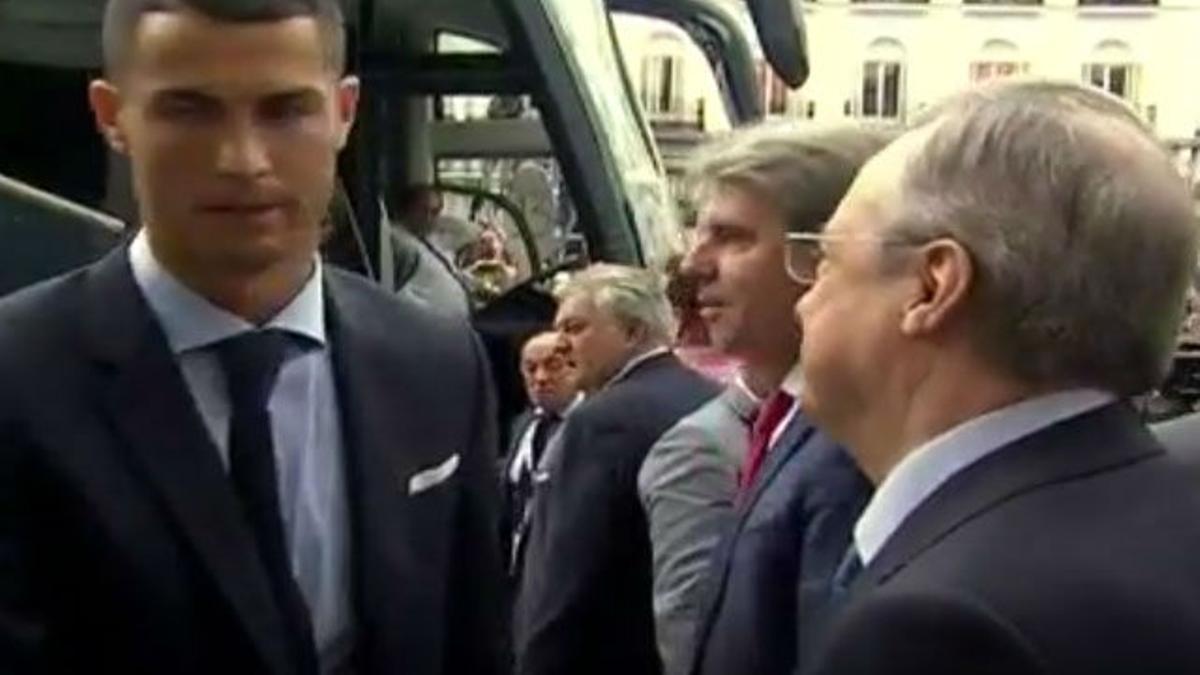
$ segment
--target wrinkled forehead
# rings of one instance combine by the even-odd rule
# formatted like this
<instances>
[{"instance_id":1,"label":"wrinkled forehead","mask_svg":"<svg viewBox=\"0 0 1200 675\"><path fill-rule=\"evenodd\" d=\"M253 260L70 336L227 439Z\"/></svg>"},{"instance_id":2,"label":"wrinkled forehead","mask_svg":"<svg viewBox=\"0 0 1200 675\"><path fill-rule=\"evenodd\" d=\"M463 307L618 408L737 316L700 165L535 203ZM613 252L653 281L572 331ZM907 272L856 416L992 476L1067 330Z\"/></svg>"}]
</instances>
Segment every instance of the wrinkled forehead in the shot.
<instances>
[{"instance_id":1,"label":"wrinkled forehead","mask_svg":"<svg viewBox=\"0 0 1200 675\"><path fill-rule=\"evenodd\" d=\"M261 22L224 22L189 10L150 12L140 18L133 35L130 54L121 72L135 81L156 88L166 87L238 93L248 93L293 88L327 82L337 77L326 58L319 21L314 17L304 16Z\"/></svg>"}]
</instances>

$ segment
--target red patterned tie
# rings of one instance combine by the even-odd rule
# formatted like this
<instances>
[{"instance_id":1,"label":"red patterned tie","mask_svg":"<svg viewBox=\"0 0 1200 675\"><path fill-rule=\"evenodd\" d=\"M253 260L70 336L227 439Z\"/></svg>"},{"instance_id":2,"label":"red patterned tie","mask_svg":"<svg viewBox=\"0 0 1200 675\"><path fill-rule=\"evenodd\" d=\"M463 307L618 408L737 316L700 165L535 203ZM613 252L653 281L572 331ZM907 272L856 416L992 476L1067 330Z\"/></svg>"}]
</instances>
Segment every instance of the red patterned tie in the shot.
<instances>
[{"instance_id":1,"label":"red patterned tie","mask_svg":"<svg viewBox=\"0 0 1200 675\"><path fill-rule=\"evenodd\" d=\"M741 494L747 493L753 484L765 460L772 435L793 405L794 397L780 389L774 393L761 407L752 426L748 450L739 475L739 490Z\"/></svg>"}]
</instances>

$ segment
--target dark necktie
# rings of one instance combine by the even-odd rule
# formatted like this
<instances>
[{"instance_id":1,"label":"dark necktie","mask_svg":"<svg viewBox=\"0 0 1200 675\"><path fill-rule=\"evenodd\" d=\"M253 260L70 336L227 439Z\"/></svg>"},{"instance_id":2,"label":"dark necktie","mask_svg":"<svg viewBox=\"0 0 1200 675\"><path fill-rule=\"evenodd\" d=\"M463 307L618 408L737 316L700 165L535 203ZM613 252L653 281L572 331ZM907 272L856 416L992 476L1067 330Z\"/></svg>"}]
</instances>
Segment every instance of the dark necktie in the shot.
<instances>
[{"instance_id":1,"label":"dark necktie","mask_svg":"<svg viewBox=\"0 0 1200 675\"><path fill-rule=\"evenodd\" d=\"M750 440L747 452L739 477L739 491L743 496L750 491L765 460L772 435L793 405L794 399L791 395L783 391L777 391L762 405L751 428Z\"/></svg>"},{"instance_id":2,"label":"dark necktie","mask_svg":"<svg viewBox=\"0 0 1200 675\"><path fill-rule=\"evenodd\" d=\"M561 422L561 417L550 411L537 416L532 423L534 427L531 439L531 454L529 463L519 465L515 483L512 487L512 555L509 562L511 573L516 574L519 569L520 557L520 539L524 534L526 526L526 517L534 491L534 476L547 444L554 431Z\"/></svg>"},{"instance_id":3,"label":"dark necktie","mask_svg":"<svg viewBox=\"0 0 1200 675\"><path fill-rule=\"evenodd\" d=\"M312 633L309 611L292 572L281 510L268 402L284 359L289 340L286 334L277 330L263 330L244 333L217 344L218 355L226 376L231 412L228 442L230 475L257 543L259 553L288 632L292 651L299 673L316 674L318 661Z\"/></svg>"},{"instance_id":4,"label":"dark necktie","mask_svg":"<svg viewBox=\"0 0 1200 675\"><path fill-rule=\"evenodd\" d=\"M552 432L557 428L561 418L556 414L552 412L546 412L538 417L531 443L532 447L531 462L530 468L535 469L540 461Z\"/></svg>"}]
</instances>

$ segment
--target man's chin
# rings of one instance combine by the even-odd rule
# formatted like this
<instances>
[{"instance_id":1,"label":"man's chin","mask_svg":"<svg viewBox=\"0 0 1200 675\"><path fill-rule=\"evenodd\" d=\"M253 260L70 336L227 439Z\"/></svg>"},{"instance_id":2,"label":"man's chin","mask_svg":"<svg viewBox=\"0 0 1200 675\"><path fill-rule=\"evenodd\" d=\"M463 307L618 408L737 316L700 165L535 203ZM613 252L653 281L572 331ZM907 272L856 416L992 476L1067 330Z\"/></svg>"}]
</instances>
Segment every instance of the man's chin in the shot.
<instances>
[{"instance_id":1,"label":"man's chin","mask_svg":"<svg viewBox=\"0 0 1200 675\"><path fill-rule=\"evenodd\" d=\"M256 275L265 273L293 261L310 258L312 254L308 252L296 252L275 242L257 242L253 245L243 246L218 252L214 257L214 262L230 273L244 275Z\"/></svg>"}]
</instances>

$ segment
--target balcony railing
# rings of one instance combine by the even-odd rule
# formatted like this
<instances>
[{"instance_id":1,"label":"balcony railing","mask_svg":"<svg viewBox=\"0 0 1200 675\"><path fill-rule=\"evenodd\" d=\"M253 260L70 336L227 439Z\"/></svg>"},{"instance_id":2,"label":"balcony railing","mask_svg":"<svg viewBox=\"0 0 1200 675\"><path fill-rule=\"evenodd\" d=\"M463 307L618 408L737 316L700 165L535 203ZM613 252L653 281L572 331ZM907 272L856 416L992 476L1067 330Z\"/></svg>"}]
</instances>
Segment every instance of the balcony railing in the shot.
<instances>
[{"instance_id":1,"label":"balcony railing","mask_svg":"<svg viewBox=\"0 0 1200 675\"><path fill-rule=\"evenodd\" d=\"M1030 6L1039 6L1043 4L1042 0L963 0L963 4L968 5L988 5L1009 6L1013 5Z\"/></svg>"},{"instance_id":2,"label":"balcony railing","mask_svg":"<svg viewBox=\"0 0 1200 675\"><path fill-rule=\"evenodd\" d=\"M1142 7L1159 5L1158 0L1078 0L1078 5L1082 7L1085 6L1089 7L1106 6L1137 6Z\"/></svg>"}]
</instances>

